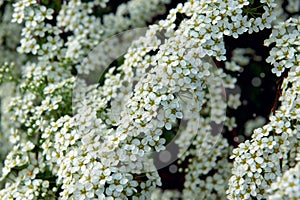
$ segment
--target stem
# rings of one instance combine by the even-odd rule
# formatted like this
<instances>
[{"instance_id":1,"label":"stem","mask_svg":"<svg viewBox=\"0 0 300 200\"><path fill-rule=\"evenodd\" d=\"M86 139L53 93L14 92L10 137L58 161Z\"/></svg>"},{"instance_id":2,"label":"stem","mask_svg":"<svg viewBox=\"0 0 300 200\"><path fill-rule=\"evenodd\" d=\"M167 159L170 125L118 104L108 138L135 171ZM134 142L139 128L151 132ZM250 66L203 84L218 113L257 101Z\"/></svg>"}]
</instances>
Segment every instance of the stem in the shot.
<instances>
[{"instance_id":1,"label":"stem","mask_svg":"<svg viewBox=\"0 0 300 200\"><path fill-rule=\"evenodd\" d=\"M277 82L278 85L277 88L276 96L275 97L273 106L271 110L272 113L275 114L275 110L276 111L279 99L282 93L281 86L283 82L284 78L286 78L288 74L289 70L288 68L287 70L285 70L283 75L282 76Z\"/></svg>"}]
</instances>

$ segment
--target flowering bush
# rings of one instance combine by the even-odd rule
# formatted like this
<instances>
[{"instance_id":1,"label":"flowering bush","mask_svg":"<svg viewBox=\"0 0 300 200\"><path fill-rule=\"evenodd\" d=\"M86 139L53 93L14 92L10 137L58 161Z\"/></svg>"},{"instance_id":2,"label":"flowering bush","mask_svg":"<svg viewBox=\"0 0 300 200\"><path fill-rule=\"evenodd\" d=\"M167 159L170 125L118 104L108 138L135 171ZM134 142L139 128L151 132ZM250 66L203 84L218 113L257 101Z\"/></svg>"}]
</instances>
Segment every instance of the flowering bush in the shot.
<instances>
[{"instance_id":1,"label":"flowering bush","mask_svg":"<svg viewBox=\"0 0 300 200\"><path fill-rule=\"evenodd\" d=\"M0 158L1 162L0 199L253 199L300 199L300 122L300 4L297 0L282 1L278 0L206 0L179 2L167 0L133 0L124 2L103 0L22 0L0 1L0 81L1 113ZM244 82L249 76L254 90L249 88L249 82ZM266 95L259 99L259 92ZM258 110L252 115L252 108Z\"/></svg>"}]
</instances>

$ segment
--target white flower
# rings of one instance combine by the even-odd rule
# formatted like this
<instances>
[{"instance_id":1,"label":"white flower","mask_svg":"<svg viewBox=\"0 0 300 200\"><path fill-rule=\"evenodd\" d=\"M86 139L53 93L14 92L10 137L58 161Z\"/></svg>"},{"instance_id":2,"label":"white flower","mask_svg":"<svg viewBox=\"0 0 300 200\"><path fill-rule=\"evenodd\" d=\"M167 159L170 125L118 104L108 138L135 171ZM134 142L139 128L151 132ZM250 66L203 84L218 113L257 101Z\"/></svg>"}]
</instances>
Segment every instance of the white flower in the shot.
<instances>
[{"instance_id":1,"label":"white flower","mask_svg":"<svg viewBox=\"0 0 300 200\"><path fill-rule=\"evenodd\" d=\"M228 101L228 103L227 101L229 107L236 109L241 105L240 96L239 92L238 94L232 95L234 94L229 94Z\"/></svg>"}]
</instances>

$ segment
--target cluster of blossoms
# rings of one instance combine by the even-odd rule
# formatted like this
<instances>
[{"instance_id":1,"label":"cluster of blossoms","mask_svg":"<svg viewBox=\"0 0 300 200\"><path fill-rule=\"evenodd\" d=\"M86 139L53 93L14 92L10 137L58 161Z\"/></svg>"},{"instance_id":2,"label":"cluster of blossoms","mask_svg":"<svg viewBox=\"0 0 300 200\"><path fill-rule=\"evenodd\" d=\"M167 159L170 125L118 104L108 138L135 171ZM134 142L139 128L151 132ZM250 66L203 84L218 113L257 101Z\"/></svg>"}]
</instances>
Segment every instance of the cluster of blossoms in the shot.
<instances>
[{"instance_id":1,"label":"cluster of blossoms","mask_svg":"<svg viewBox=\"0 0 300 200\"><path fill-rule=\"evenodd\" d=\"M73 54L71 59L68 54L74 46L72 41L81 41L89 44L84 53L88 53L87 49L91 48L111 34L122 31L125 27L106 28L112 20L122 22L126 21L127 27L142 26L149 19L163 11L162 6L169 1L131 1L127 4L122 5L116 15L109 15L102 26L99 19L95 20L93 16L88 14L93 7L106 6L97 0L91 4L77 1L70 1L62 6L59 12L36 1L19 1L14 4L13 21L20 23L25 21L25 26L22 31L21 47L17 50L21 53L37 54L38 62L29 62L22 66L21 79L15 81L12 90L17 91L8 101L2 102L2 106L8 111L6 116L8 120L1 120L2 124L11 128L6 130L10 135L10 142L15 145L6 158L1 180L6 182L5 187L0 193L2 199L18 198L22 199L45 198L55 198L59 195L64 170L60 174L57 164L61 162L60 156L64 156L65 161L75 151L70 148L80 137L80 133L87 133L74 127L79 123L80 119L72 115L72 97L76 78L71 74L72 64L80 62L85 55ZM69 36L66 41L62 34L68 34L69 31L74 31L73 35ZM53 22L55 15L57 20L60 24L54 27ZM125 13L124 8L131 14L128 18L124 17ZM79 20L82 32L76 32ZM107 169L112 171L112 166L106 162ZM100 190L94 188L99 197L101 196ZM63 19L69 19L70 23L64 24ZM62 175L56 182L56 174ZM110 173L104 169L105 173L108 177ZM86 21L79 18L87 16ZM117 173L113 177L118 179L119 175ZM144 9L139 13L141 4ZM99 32L92 31L86 28L91 28ZM145 17L139 17L136 13L142 16L146 13ZM104 37L100 34L106 30ZM131 181L132 187L137 183ZM98 184L104 186L105 181ZM128 183L125 179L121 183ZM70 147L68 151L62 150ZM122 16L124 21L119 21ZM101 128L101 133L106 133ZM10 65L4 65L8 69ZM7 78L6 73L2 77ZM80 138L86 142L86 138ZM67 188L66 192L73 188ZM76 198L81 194L75 194ZM114 184L113 180L109 183ZM77 13L75 8L79 9ZM104 105L100 103L98 106Z\"/></svg>"},{"instance_id":2,"label":"cluster of blossoms","mask_svg":"<svg viewBox=\"0 0 300 200\"><path fill-rule=\"evenodd\" d=\"M17 0L13 5L12 22L23 24L18 52L34 58L21 66L21 71L13 70L14 64L4 63L0 78L11 82L9 86L13 92L2 104L7 110L1 123L12 145L11 150L6 157L0 180L6 185L0 190L0 199L162 199L166 198L201 199L221 199L226 197L226 188L229 199L265 198L269 191L276 197L290 174L295 174L295 180L298 176L296 158L299 154L298 96L299 90L299 19L294 18L276 27L266 44L277 43L267 60L275 66L273 72L280 76L285 67L290 70L282 85L281 107L270 119L270 123L262 128L254 130L252 142L247 141L234 150L233 175L227 184L232 165L228 160L232 148L221 134L223 124L231 131L235 126L235 117L226 117L226 106L235 109L241 105L239 93L230 94L226 102L224 91L235 88L236 79L225 71L237 72L250 62L248 54L258 60L253 51L237 49L230 61L227 61L224 37L237 38L244 33L253 33L271 27L279 12L274 0L261 0L262 16L250 17L253 1L241 0L231 0L189 1L170 10L166 18L149 27L143 37L136 38L123 56L124 49L115 47L122 39L126 45L136 34L126 33L122 37L108 38L129 28L145 26L154 17L165 12L165 6L170 0L133 0L119 5L114 14L102 14L110 11L109 2L100 0L88 1L72 0L61 3L57 1ZM162 184L156 168L153 154L161 155L169 151L166 134L171 134L177 146L176 158L180 158L179 163L188 163L180 169L185 176L184 190L173 194L155 189ZM103 72L104 82L92 84L84 76L92 73L96 68L107 64L113 55L121 55L122 60L118 65L110 67ZM88 54L100 43L100 51L94 51L97 60L89 61ZM213 60L225 63L225 70L214 65ZM282 175L272 187L268 190L272 182ZM17 74L18 79L11 75L11 71ZM288 186L284 194L288 195Z\"/></svg>"},{"instance_id":3,"label":"cluster of blossoms","mask_svg":"<svg viewBox=\"0 0 300 200\"><path fill-rule=\"evenodd\" d=\"M271 187L268 192L268 193L272 194L267 198L270 199L276 200L283 199L299 199L300 195L300 190L299 192L300 184L300 164L299 162L296 166L284 172L283 176L277 178L276 182L272 183Z\"/></svg>"},{"instance_id":4,"label":"cluster of blossoms","mask_svg":"<svg viewBox=\"0 0 300 200\"><path fill-rule=\"evenodd\" d=\"M255 61L260 61L261 59L261 57L256 55L254 50L250 48L237 48L233 50L232 54L233 54L231 59L234 63L239 65L242 66L247 66L250 62L252 58ZM237 71L239 68L234 67L232 71ZM228 69L227 67L226 69Z\"/></svg>"},{"instance_id":5,"label":"cluster of blossoms","mask_svg":"<svg viewBox=\"0 0 300 200\"><path fill-rule=\"evenodd\" d=\"M246 141L240 144L238 148L233 150L234 166L232 171L233 175L229 181L228 197L231 199L249 199L253 197L260 199L268 197L270 191L276 191L276 186L287 184L289 180L285 178L279 178L278 182L274 183L277 177L281 177L292 176L292 171L297 171L298 165L298 161L297 156L299 153L300 136L299 131L299 109L298 105L299 87L299 59L300 39L299 41L300 19L292 18L275 26L269 39L265 41L266 46L275 43L275 46L271 49L270 54L267 60L275 67L271 70L279 77L285 71L287 74L283 81L281 86L282 94L279 100L281 104L277 111L270 116L270 122L262 127L254 130L251 141ZM299 190L299 182L295 181L288 190L295 190ZM277 194L270 195L269 199L276 199L280 193L280 188ZM300 197L298 192L292 194L296 199ZM288 193L282 193L281 198ZM283 186L282 191L286 190ZM272 189L268 190L272 185Z\"/></svg>"},{"instance_id":6,"label":"cluster of blossoms","mask_svg":"<svg viewBox=\"0 0 300 200\"><path fill-rule=\"evenodd\" d=\"M3 11L0 15L0 65L4 64L6 62L15 62L15 64L19 67L23 64L24 64L25 59L29 59L24 55L19 55L15 50L19 43L21 38L21 35L20 35L22 27L20 25L16 24L12 24L11 22L13 10L12 6L9 4L2 6L3 10ZM20 59L15 60L16 56L20 57L18 58Z\"/></svg>"},{"instance_id":7,"label":"cluster of blossoms","mask_svg":"<svg viewBox=\"0 0 300 200\"><path fill-rule=\"evenodd\" d=\"M15 74L24 63L25 61L30 59L27 56L18 54L15 50L20 40L21 36L20 34L22 27L16 24L12 24L11 22L13 10L11 4L3 5L3 1L0 1L0 7L2 7L3 12L0 12L0 72L0 83L4 83L0 85L1 101L1 117L2 125L0 131L0 168L4 167L3 166L3 161L6 155L11 148L11 146L9 143L9 134L6 134L10 131L10 127L6 126L6 122L7 117L5 113L5 106L9 102L11 97L14 93L14 84L8 83L6 81L17 80L16 74ZM14 58L18 57L18 59Z\"/></svg>"},{"instance_id":8,"label":"cluster of blossoms","mask_svg":"<svg viewBox=\"0 0 300 200\"><path fill-rule=\"evenodd\" d=\"M156 189L156 190L152 192L151 199L154 200L163 200L176 199L180 199L181 194L180 193L179 191L171 190L167 190L163 191L160 189Z\"/></svg>"},{"instance_id":9,"label":"cluster of blossoms","mask_svg":"<svg viewBox=\"0 0 300 200\"><path fill-rule=\"evenodd\" d=\"M260 116L256 117L256 118L252 120L248 120L245 125L245 133L247 136L251 135L251 134L253 131L255 129L262 126L266 123L266 119Z\"/></svg>"}]
</instances>

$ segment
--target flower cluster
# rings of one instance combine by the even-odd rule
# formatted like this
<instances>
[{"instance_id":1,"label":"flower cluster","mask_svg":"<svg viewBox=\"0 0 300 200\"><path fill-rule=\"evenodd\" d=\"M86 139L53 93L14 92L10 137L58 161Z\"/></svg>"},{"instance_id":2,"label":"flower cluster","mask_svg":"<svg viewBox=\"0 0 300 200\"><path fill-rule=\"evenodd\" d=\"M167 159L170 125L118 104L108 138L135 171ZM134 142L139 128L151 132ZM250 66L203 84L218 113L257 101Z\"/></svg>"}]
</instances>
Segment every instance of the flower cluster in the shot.
<instances>
[{"instance_id":1,"label":"flower cluster","mask_svg":"<svg viewBox=\"0 0 300 200\"><path fill-rule=\"evenodd\" d=\"M157 189L152 193L151 198L153 200L163 200L176 199L180 199L180 193L179 191L169 190L162 191L161 189Z\"/></svg>"},{"instance_id":2,"label":"flower cluster","mask_svg":"<svg viewBox=\"0 0 300 200\"><path fill-rule=\"evenodd\" d=\"M284 173L282 177L278 177L276 182L272 183L271 187L268 192L270 194L268 198L268 199L272 200L283 199L283 198L290 199L298 199L300 198L300 194L299 190L300 186L300 164L298 163L295 167L291 168L285 172Z\"/></svg>"},{"instance_id":3,"label":"flower cluster","mask_svg":"<svg viewBox=\"0 0 300 200\"><path fill-rule=\"evenodd\" d=\"M299 26L299 19L295 18L291 18L285 23L277 26L277 28L273 29L272 33L270 38L265 41L265 45L269 46L269 45L273 43L277 43L275 47L271 49L270 54L271 55L267 58L267 62L271 63L274 67L271 71L277 75L277 76L281 76L285 69L288 69L294 66L298 67L299 63Z\"/></svg>"},{"instance_id":4,"label":"flower cluster","mask_svg":"<svg viewBox=\"0 0 300 200\"><path fill-rule=\"evenodd\" d=\"M10 4L2 5L2 10L3 8L4 12L0 14L0 66L4 64L6 62L11 63L9 62L13 62L19 67L23 64L24 64L25 59L29 59L24 55L19 55L15 50L20 41L21 36L20 35L22 27L20 25L16 24L12 24L11 22L13 10L12 6ZM18 55L18 59L14 59L17 57ZM1 2L0 5L1 7Z\"/></svg>"},{"instance_id":5,"label":"flower cluster","mask_svg":"<svg viewBox=\"0 0 300 200\"><path fill-rule=\"evenodd\" d=\"M252 120L248 120L245 125L245 133L248 137L253 131L253 130L262 126L266 123L266 119L260 116L256 117L256 118Z\"/></svg>"},{"instance_id":6,"label":"flower cluster","mask_svg":"<svg viewBox=\"0 0 300 200\"><path fill-rule=\"evenodd\" d=\"M270 122L261 128L255 129L251 141L248 140L240 144L238 148L233 150L234 165L233 170L233 175L229 181L228 197L231 199L249 199L253 197L260 199L268 197L268 190L277 177L286 176L290 175L289 168L293 168L298 163L297 156L299 152L299 110L298 106L299 86L299 77L298 73L299 69L299 23L300 18L292 18L275 26L269 39L264 44L269 45L275 42L275 47L271 48L270 55L267 60L274 65L272 72L279 76L286 70L287 76L283 81L282 86L282 95L280 98L281 104L274 114L270 116ZM282 179L282 184L287 184L286 179ZM274 192L276 187L273 185ZM271 198L276 198L276 195Z\"/></svg>"},{"instance_id":7,"label":"flower cluster","mask_svg":"<svg viewBox=\"0 0 300 200\"><path fill-rule=\"evenodd\" d=\"M106 31L105 38L125 27L116 27L117 29L108 29L101 25L99 20L89 15L91 7L106 6L98 0L91 4L77 1L71 1L63 5L59 12L53 8L40 5L41 1L19 1L13 4L14 10L13 21L18 23L25 22L25 26L22 31L21 47L17 50L21 53L30 53L37 56L38 61L28 62L22 67L22 79L15 83L15 93L12 98L6 94L7 101L3 108L8 111L6 115L1 115L2 128L9 125L12 129L6 129L11 135L10 140L14 147L7 157L3 171L2 180L8 183L0 193L1 198L7 199L11 197L24 199L41 198L56 198L58 189L61 185L61 180L56 181L57 165L60 161L59 156L68 156L67 152L61 154L64 148L74 145L80 135L74 129L75 124L72 114L72 97L76 79L71 74L72 63L82 62L82 56L68 57L68 51L73 48L71 44L75 41L82 41L86 44L87 40L90 45L86 47L84 54L86 55L90 49L105 37L98 37L105 31L93 32L99 26ZM119 20L121 16L126 20L128 26L134 27L143 24L148 20L162 11L163 5L169 1L132 1L128 4L121 5L116 16L110 15L111 20ZM66 39L64 35L70 31L79 30L76 24L80 17L86 15L87 19L81 22L83 32L75 32ZM1 74L4 79L11 81L9 68L13 65L5 64ZM65 11L68 13L71 24L63 24ZM29 171L28 165L34 165L37 169L33 177ZM123 17L125 7L132 16L127 19ZM21 150L28 141L35 146ZM74 17L72 10L76 11L75 7L79 9ZM144 18L137 16L137 12L141 16L147 13ZM54 25L55 20L62 24ZM139 5L144 8L140 13ZM93 29L86 32L87 27ZM37 161L44 165L36 165ZM34 182L35 187L28 183ZM108 162L106 167L112 167ZM134 187L136 183L129 182ZM116 31L109 34L109 30ZM6 90L8 85L3 85ZM42 182L48 180L48 184ZM22 184L22 190L18 189ZM69 25L74 28L69 29Z\"/></svg>"},{"instance_id":8,"label":"flower cluster","mask_svg":"<svg viewBox=\"0 0 300 200\"><path fill-rule=\"evenodd\" d=\"M166 12L165 6L171 0L132 0L121 4L112 12L108 0L87 0L54 1L20 0L9 3L0 0L0 5L5 5L5 13L0 16L0 54L4 53L3 65L0 69L1 95L5 109L1 107L1 131L5 132L3 139L10 141L9 151L5 159L0 180L0 199L168 199L172 198L195 199L222 199L226 197L234 199L266 198L270 192L270 198L287 194L299 185L289 186L288 176L297 177L299 150L299 52L299 19L293 18L274 27L272 34L265 45L275 44L267 61L274 65L273 72L280 76L286 71L287 75L282 84L281 107L271 116L268 124L255 130L251 140L240 144L238 148L233 150L234 165L228 159L232 149L221 133L224 125L230 132L236 125L234 116L226 116L226 107L236 109L241 105L239 93L230 94L226 101L225 92L235 88L237 79L227 72L239 72L253 59L260 60L252 49L235 49L230 61L226 56L225 37L237 38L244 33L258 32L266 28L271 28L280 10L274 0L261 0L258 8L253 0L231 0L187 1L170 10L165 19L157 21L145 31L133 31L109 38L129 28L140 27L152 22L154 17ZM184 190L173 194L156 189L163 184L157 170L156 155L161 158L163 168L174 157L179 158L180 172L185 175ZM87 80L85 75L93 75L93 71L100 67L108 66L116 54L122 57L104 70L99 82ZM14 63L16 55L24 56ZM213 62L224 63L224 69ZM17 51L7 56L19 44ZM172 145L176 146L176 151L169 150ZM12 15L13 26L9 23ZM259 9L261 13L252 12Z\"/></svg>"}]
</instances>

